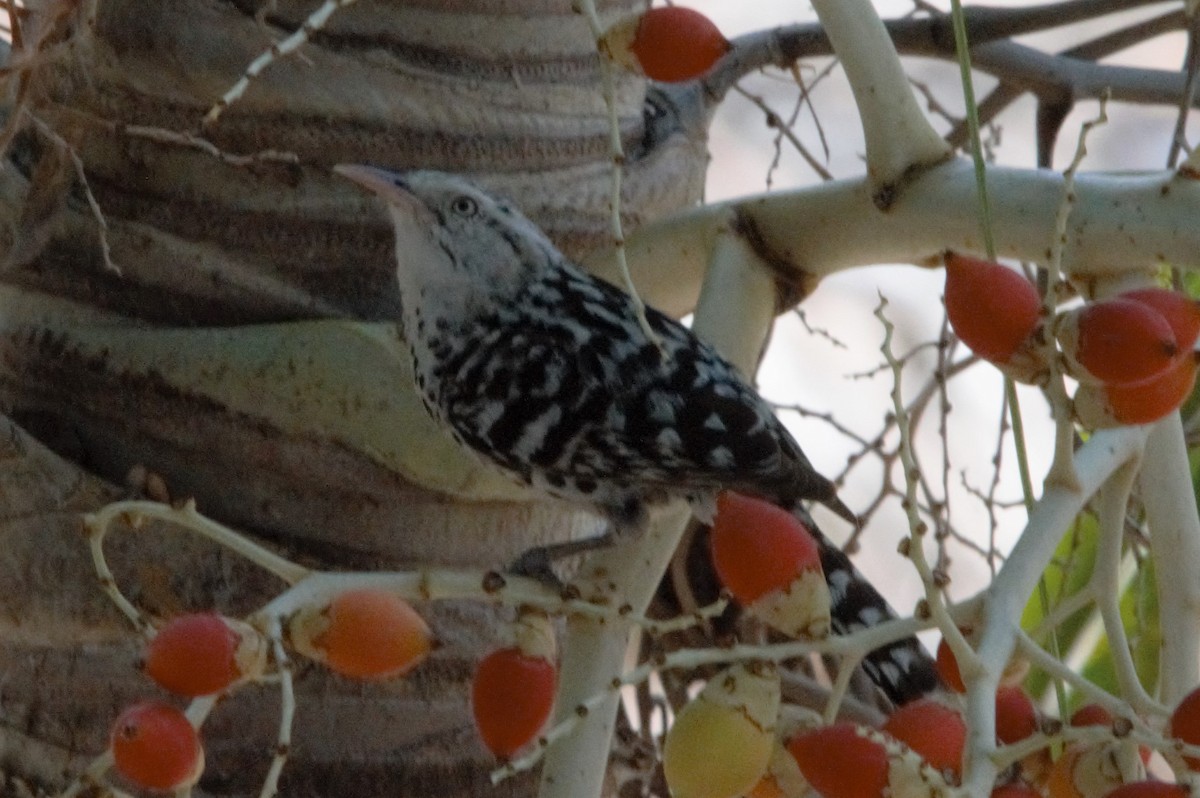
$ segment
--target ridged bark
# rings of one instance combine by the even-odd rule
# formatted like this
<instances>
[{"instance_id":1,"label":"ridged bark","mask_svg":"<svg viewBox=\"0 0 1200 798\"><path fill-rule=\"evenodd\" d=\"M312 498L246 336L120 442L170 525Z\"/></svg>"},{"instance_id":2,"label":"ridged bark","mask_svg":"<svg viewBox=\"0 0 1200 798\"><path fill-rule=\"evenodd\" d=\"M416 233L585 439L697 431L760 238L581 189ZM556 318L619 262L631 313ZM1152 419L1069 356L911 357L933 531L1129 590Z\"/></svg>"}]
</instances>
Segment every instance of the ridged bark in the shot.
<instances>
[{"instance_id":1,"label":"ridged bark","mask_svg":"<svg viewBox=\"0 0 1200 798\"><path fill-rule=\"evenodd\" d=\"M125 475L138 464L162 476L174 497L195 496L200 511L261 536L306 563L333 568L377 568L429 562L497 567L530 545L592 530L592 520L527 500L441 439L418 410L393 322L398 318L390 228L378 206L329 171L341 161L465 171L514 199L576 257L608 242L610 155L597 60L585 21L564 2L544 0L365 0L341 11L295 56L268 67L210 129L201 118L269 42L295 30L314 6L281 0L257 24L252 3L209 0L101 0L94 30L82 19L32 67L16 113L36 115L76 151L105 218L114 271L104 264L98 226L64 151L23 115L0 180L0 363L0 400L7 415L0 475L0 793L58 789L105 746L109 725L122 705L155 689L136 669L137 637L96 586L78 515L124 494ZM465 603L424 608L442 644L434 658L406 680L380 685L352 684L311 666L298 671L299 711L283 795L323 796L530 794L532 778L491 787L486 775L493 763L470 730L466 696L473 662L495 633L493 611ZM113 536L114 571L135 600L153 615L209 607L240 614L265 601L282 586L235 556L161 528ZM622 76L617 86L626 149L624 211L630 227L698 201L705 163L702 125L655 128L642 81ZM223 703L203 729L209 762L199 795L257 795L274 744L279 695L271 687L254 687ZM143 127L200 135L228 154L291 153L239 165ZM642 5L623 0L600 4L610 18Z\"/></svg>"}]
</instances>

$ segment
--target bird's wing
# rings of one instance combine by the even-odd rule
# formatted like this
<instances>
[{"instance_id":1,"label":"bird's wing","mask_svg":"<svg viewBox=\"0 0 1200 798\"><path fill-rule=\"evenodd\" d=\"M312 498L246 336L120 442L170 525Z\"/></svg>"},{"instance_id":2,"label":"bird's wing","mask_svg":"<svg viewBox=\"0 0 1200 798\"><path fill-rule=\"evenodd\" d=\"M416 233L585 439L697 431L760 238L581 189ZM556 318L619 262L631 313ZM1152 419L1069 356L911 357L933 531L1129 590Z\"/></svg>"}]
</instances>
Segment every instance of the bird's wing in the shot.
<instances>
[{"instance_id":1,"label":"bird's wing","mask_svg":"<svg viewBox=\"0 0 1200 798\"><path fill-rule=\"evenodd\" d=\"M676 495L726 487L789 502L802 498L825 499L833 495L832 485L814 471L796 443L765 402L734 367L682 325L650 308L646 314L664 349L646 337L626 296L608 284L589 278L581 290L559 292L576 300L568 314L506 321L490 333L470 335L475 344L443 382L446 416L464 441L490 459L528 479L533 471L575 479L608 480Z\"/></svg>"}]
</instances>

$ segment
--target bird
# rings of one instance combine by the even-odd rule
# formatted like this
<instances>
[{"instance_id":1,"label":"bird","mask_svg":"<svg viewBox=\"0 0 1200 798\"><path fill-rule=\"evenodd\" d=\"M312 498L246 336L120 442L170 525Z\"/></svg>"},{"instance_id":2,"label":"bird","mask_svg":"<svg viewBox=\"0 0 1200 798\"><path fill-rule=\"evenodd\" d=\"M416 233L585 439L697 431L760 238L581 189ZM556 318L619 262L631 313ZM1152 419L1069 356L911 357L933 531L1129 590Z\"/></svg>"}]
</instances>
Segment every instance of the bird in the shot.
<instances>
[{"instance_id":1,"label":"bird","mask_svg":"<svg viewBox=\"0 0 1200 798\"><path fill-rule=\"evenodd\" d=\"M590 511L609 521L614 539L635 535L646 525L649 508L675 497L689 501L700 520L711 520L717 495L725 489L764 499L795 513L816 536L831 593L834 630L845 632L895 617L886 601L815 524L802 503L816 500L854 524L858 519L838 497L834 482L819 474L772 408L736 367L685 326L651 307L639 308L628 293L573 264L538 227L511 204L458 175L430 170L395 172L361 164L341 164L333 170L382 199L394 226L402 330L411 356L417 392L428 414L462 445L532 489ZM896 704L927 693L938 683L931 662L914 637L876 650L863 661L868 674Z\"/></svg>"}]
</instances>

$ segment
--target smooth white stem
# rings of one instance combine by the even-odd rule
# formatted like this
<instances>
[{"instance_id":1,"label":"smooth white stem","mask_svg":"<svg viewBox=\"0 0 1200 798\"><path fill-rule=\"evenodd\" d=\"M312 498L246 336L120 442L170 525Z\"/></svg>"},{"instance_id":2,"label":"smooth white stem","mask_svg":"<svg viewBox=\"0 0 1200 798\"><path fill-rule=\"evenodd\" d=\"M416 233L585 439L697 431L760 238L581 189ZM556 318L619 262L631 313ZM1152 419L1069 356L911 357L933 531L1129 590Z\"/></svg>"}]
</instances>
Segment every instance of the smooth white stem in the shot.
<instances>
[{"instance_id":1,"label":"smooth white stem","mask_svg":"<svg viewBox=\"0 0 1200 798\"><path fill-rule=\"evenodd\" d=\"M1137 474L1136 464L1131 463L1118 470L1101 491L1096 504L1099 518L1099 542L1092 585L1097 601L1097 608L1104 626L1120 692L1138 714L1144 714L1152 710L1154 702L1142 687L1132 659L1120 609L1121 590L1120 575L1128 500Z\"/></svg>"},{"instance_id":2,"label":"smooth white stem","mask_svg":"<svg viewBox=\"0 0 1200 798\"><path fill-rule=\"evenodd\" d=\"M292 730L296 708L296 701L290 662L282 641L283 632L278 618L273 618L270 623L268 633L279 678L281 706L276 747L258 798L273 798L278 792L278 783L291 749L292 741Z\"/></svg>"},{"instance_id":3,"label":"smooth white stem","mask_svg":"<svg viewBox=\"0 0 1200 798\"><path fill-rule=\"evenodd\" d=\"M601 795L619 697L614 692L596 706L590 697L603 692L622 671L631 631L631 624L572 615L568 620L562 641L561 680L557 702L559 718L585 704L594 706L573 733L555 742L545 751L539 798L590 798ZM681 502L656 516L649 529L637 540L589 556L584 577L580 582L585 599L609 600L613 604L626 604L639 614L645 610L679 541L691 512Z\"/></svg>"},{"instance_id":4,"label":"smooth white stem","mask_svg":"<svg viewBox=\"0 0 1200 798\"><path fill-rule=\"evenodd\" d=\"M1115 718L1128 714L1129 706L1124 702L1085 678L1079 673L1039 645L1034 639L1022 632L1017 633L1017 642L1020 653L1027 658L1031 666L1045 671L1049 677L1070 686L1077 696L1084 697L1088 703L1095 703L1107 709ZM1165 714L1161 705L1151 702L1146 708L1146 717L1161 716ZM1146 727L1146 722L1142 715L1136 713L1132 720L1140 727Z\"/></svg>"},{"instance_id":5,"label":"smooth white stem","mask_svg":"<svg viewBox=\"0 0 1200 798\"><path fill-rule=\"evenodd\" d=\"M950 157L952 149L933 128L919 106L897 53L882 21L869 0L812 0L812 4L835 51L840 59L855 98L862 122L866 147L867 173L872 185L872 196L886 206L893 187L916 167L928 166Z\"/></svg>"},{"instance_id":6,"label":"smooth white stem","mask_svg":"<svg viewBox=\"0 0 1200 798\"><path fill-rule=\"evenodd\" d=\"M113 502L85 517L85 523L97 541L102 541L109 527L116 519L124 517L158 520L174 524L204 537L235 552L275 575L289 584L295 584L311 574L311 570L295 563L252 541L243 535L197 512L194 500L190 499L180 508L157 502L136 500Z\"/></svg>"},{"instance_id":7,"label":"smooth white stem","mask_svg":"<svg viewBox=\"0 0 1200 798\"><path fill-rule=\"evenodd\" d=\"M1140 479L1140 487L1151 535L1151 551L1158 591L1161 647L1159 699L1171 707L1200 681L1200 577L1200 524L1180 417L1176 413L1151 427Z\"/></svg>"}]
</instances>

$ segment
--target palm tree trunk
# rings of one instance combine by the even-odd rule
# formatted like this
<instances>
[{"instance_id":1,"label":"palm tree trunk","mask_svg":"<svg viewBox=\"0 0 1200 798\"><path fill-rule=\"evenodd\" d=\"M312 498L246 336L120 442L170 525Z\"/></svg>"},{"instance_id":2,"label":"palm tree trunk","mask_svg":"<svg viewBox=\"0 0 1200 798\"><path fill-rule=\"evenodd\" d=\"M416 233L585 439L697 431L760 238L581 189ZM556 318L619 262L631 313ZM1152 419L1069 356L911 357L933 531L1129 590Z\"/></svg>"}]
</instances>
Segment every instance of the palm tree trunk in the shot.
<instances>
[{"instance_id":1,"label":"palm tree trunk","mask_svg":"<svg viewBox=\"0 0 1200 798\"><path fill-rule=\"evenodd\" d=\"M261 51L299 27L313 6L284 0L259 8L241 0L101 0L91 21L88 5L54 1L27 20L11 61L8 166L0 175L0 235L6 262L0 277L0 399L8 419L0 465L0 585L0 792L59 788L106 745L109 725L121 706L155 689L136 669L138 637L99 591L78 516L124 494L129 473L160 475L173 498L195 497L200 511L262 537L293 557L323 568L394 568L421 562L497 567L531 545L592 531L593 521L529 499L466 458L429 425L413 396L399 334L391 232L379 208L329 172L340 161L464 171L515 200L574 256L607 243L611 160L597 56L585 21L564 3L545 0L366 0L337 12L297 55L271 64L210 127L200 121ZM284 775L284 795L492 795L486 773L493 763L471 731L466 705L472 662L494 637L495 612L468 602L423 607L442 643L433 660L408 679L382 685L351 684L314 667L300 667L294 749ZM152 616L213 607L231 614L248 613L282 585L229 553L159 527L116 535L110 552L118 580ZM703 124L673 129L648 111L643 82L623 76L616 92L626 151L623 209L630 227L698 201L705 164ZM239 691L203 726L208 762L201 795L257 795L275 741L279 695L265 686ZM635 0L601 2L606 19L641 7ZM78 156L107 231L89 202L71 156ZM518 778L496 794L529 794L535 781Z\"/></svg>"}]
</instances>

